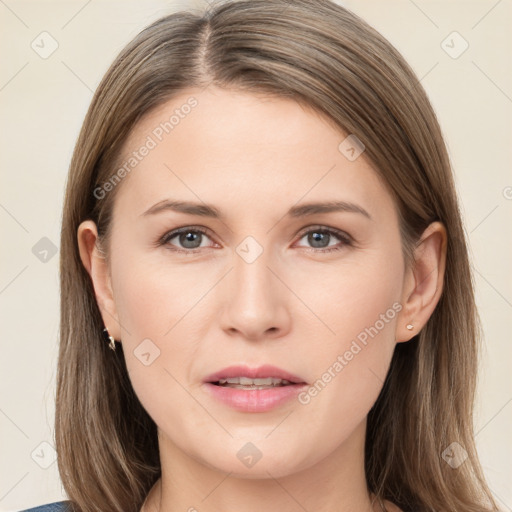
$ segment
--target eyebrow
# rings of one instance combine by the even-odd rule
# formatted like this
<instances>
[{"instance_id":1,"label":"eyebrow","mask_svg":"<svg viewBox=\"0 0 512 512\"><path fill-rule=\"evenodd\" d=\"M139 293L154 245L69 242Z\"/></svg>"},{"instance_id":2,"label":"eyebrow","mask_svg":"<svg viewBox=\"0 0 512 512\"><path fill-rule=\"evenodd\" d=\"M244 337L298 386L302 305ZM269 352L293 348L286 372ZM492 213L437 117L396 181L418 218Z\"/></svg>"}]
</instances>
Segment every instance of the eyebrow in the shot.
<instances>
[{"instance_id":1,"label":"eyebrow","mask_svg":"<svg viewBox=\"0 0 512 512\"><path fill-rule=\"evenodd\" d=\"M371 220L371 216L365 209L358 205L347 201L329 201L327 202L311 202L291 207L285 215L294 218L299 218L319 214L338 212L348 212L361 214ZM185 201L179 201L166 199L157 203L144 212L141 216L154 215L164 211L172 211L187 214L218 219L224 218L219 209L210 204Z\"/></svg>"}]
</instances>

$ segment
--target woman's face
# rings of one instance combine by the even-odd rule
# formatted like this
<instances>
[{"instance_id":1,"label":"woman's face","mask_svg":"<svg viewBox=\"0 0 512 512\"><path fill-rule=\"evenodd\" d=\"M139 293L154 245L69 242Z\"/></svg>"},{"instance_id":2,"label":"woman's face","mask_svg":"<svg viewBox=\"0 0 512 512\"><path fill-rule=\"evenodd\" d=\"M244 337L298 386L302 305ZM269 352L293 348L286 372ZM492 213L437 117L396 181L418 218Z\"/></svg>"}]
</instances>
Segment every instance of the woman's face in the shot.
<instances>
[{"instance_id":1,"label":"woman's face","mask_svg":"<svg viewBox=\"0 0 512 512\"><path fill-rule=\"evenodd\" d=\"M186 455L205 465L246 477L281 476L312 466L334 452L346 453L355 437L362 440L367 413L379 395L396 344L399 313L404 295L404 266L397 214L390 194L352 140L314 112L288 100L211 88L187 90L143 119L132 132L124 148L120 167L126 164L115 202L110 246L112 303L105 302L104 321L116 339L121 339L131 382L144 408L158 425L161 445ZM256 369L268 364L296 377L302 384L266 389L270 381L257 381L261 389L243 389L206 383L210 376L245 376L242 368L228 374L222 370L233 365ZM306 208L312 204L341 203L340 209ZM263 369L260 377L280 377L277 369ZM188 207L175 210L169 205L172 200Z\"/></svg>"}]
</instances>

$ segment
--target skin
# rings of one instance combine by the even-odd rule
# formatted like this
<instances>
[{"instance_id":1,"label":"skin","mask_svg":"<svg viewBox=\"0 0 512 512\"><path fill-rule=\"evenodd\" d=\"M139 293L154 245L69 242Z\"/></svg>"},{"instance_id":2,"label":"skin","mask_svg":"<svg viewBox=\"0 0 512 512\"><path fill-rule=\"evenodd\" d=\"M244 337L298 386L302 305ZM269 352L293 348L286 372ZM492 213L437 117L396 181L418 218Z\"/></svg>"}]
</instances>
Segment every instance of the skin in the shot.
<instances>
[{"instance_id":1,"label":"skin","mask_svg":"<svg viewBox=\"0 0 512 512\"><path fill-rule=\"evenodd\" d=\"M142 145L153 129L193 96L199 103L123 180L115 198L109 265L98 250L96 225L91 221L82 222L77 233L82 261L93 282L98 304L110 334L122 343L131 381L140 401L158 426L163 476L148 495L145 511L218 510L298 512L304 510L347 512L382 510L367 492L364 471L364 443L367 415L382 387L396 343L407 342L423 328L441 296L445 264L446 232L440 223L432 223L423 234L412 269L404 266L395 204L364 154L350 162L337 148L347 135L314 111L291 101L212 87L186 90L138 122L124 146L125 157ZM213 399L204 391L203 378L231 364L259 365L268 363L282 368L313 384L366 327L371 326L397 302L402 308L307 405L295 399L265 413L238 412ZM295 204L343 199L363 207L372 218L353 212L323 213L301 218L289 218L284 214ZM169 211L142 216L150 207L167 198L212 204L225 215L222 220ZM164 233L186 226L206 228L192 250L177 236L161 247L154 244ZM250 264L235 251L249 234L264 252ZM324 237L322 246L306 235L317 227L337 229L353 238L349 245L334 235ZM161 352L147 367L133 353L147 337ZM257 464L246 468L236 454L249 441L263 453ZM175 252L171 248L197 251L193 256ZM400 510L386 501L387 511Z\"/></svg>"}]
</instances>

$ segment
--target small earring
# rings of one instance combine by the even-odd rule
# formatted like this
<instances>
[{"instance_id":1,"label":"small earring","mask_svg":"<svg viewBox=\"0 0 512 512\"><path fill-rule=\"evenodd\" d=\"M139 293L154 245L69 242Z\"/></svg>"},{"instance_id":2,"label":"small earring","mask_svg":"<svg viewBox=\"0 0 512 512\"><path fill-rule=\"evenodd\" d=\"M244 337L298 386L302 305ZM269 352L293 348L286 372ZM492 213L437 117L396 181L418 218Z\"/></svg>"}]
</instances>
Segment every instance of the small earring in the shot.
<instances>
[{"instance_id":1,"label":"small earring","mask_svg":"<svg viewBox=\"0 0 512 512\"><path fill-rule=\"evenodd\" d=\"M104 328L103 331L104 336L107 342L108 340L109 342L109 348L113 350L114 351L116 350L115 339L111 336L106 328Z\"/></svg>"},{"instance_id":2,"label":"small earring","mask_svg":"<svg viewBox=\"0 0 512 512\"><path fill-rule=\"evenodd\" d=\"M411 324L409 324L405 327L409 330L413 330L414 326Z\"/></svg>"}]
</instances>

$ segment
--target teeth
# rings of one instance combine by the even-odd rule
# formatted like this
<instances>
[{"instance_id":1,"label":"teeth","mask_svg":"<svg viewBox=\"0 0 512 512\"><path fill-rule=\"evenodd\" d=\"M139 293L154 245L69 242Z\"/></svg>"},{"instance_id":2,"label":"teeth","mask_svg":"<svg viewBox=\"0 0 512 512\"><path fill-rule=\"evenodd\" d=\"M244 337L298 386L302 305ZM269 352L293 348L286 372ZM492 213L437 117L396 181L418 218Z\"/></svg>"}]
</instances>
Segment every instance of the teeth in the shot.
<instances>
[{"instance_id":1,"label":"teeth","mask_svg":"<svg viewBox=\"0 0 512 512\"><path fill-rule=\"evenodd\" d=\"M236 385L255 386L271 386L288 385L293 383L285 379L274 378L270 377L266 378L257 378L253 379L245 377L232 377L234 378L219 379L219 384L221 385L232 384Z\"/></svg>"}]
</instances>

